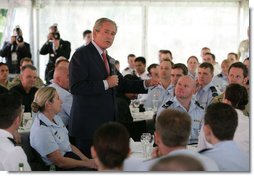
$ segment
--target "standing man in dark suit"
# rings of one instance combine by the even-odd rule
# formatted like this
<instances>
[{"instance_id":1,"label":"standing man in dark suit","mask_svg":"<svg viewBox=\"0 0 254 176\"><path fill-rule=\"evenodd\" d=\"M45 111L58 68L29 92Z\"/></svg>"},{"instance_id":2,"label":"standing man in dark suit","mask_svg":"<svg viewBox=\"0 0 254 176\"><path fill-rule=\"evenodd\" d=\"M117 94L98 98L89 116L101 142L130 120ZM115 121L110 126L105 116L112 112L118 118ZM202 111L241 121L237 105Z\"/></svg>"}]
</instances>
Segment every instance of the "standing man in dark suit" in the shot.
<instances>
[{"instance_id":1,"label":"standing man in dark suit","mask_svg":"<svg viewBox=\"0 0 254 176\"><path fill-rule=\"evenodd\" d=\"M100 125L110 121L114 121L116 117L116 100L115 96L116 90L120 92L124 92L143 93L147 92L145 88L146 87L157 85L157 81L152 80L140 81L132 81L124 79L120 73L115 68L114 63L114 59L108 55L106 49L110 47L112 44L117 31L117 27L115 22L106 18L101 18L96 21L93 30L93 41L86 46L82 46L76 50L72 57L69 68L70 78L70 88L73 95L73 102L71 112L71 119L69 125L70 136L74 137L78 148L86 155L90 157L90 149L92 142L92 137L94 132Z\"/></svg>"},{"instance_id":2,"label":"standing man in dark suit","mask_svg":"<svg viewBox=\"0 0 254 176\"><path fill-rule=\"evenodd\" d=\"M61 56L66 57L64 58L69 59L71 51L71 43L68 41L62 40L60 37L60 33L59 33L56 25L54 25L49 28L50 29L47 41L42 47L40 51L40 54L43 55L49 54L49 59L45 72L45 79L48 85L49 83L50 85L50 80L53 79L54 70L55 66L56 59L60 57Z\"/></svg>"}]
</instances>

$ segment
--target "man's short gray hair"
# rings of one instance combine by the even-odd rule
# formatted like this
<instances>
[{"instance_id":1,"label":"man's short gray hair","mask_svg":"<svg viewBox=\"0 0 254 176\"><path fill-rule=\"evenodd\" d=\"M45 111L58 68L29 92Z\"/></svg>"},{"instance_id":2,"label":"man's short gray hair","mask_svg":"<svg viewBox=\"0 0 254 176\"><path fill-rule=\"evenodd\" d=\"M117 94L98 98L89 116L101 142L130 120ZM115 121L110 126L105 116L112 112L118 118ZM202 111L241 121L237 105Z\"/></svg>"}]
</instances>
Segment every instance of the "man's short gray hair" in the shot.
<instances>
[{"instance_id":1,"label":"man's short gray hair","mask_svg":"<svg viewBox=\"0 0 254 176\"><path fill-rule=\"evenodd\" d=\"M117 27L116 23L112 20L107 18L99 18L101 19L97 19L94 25L93 30L98 31L96 32L100 31L100 29L103 23L105 22L109 22L113 24L114 26L115 24L116 30L117 32Z\"/></svg>"}]
</instances>

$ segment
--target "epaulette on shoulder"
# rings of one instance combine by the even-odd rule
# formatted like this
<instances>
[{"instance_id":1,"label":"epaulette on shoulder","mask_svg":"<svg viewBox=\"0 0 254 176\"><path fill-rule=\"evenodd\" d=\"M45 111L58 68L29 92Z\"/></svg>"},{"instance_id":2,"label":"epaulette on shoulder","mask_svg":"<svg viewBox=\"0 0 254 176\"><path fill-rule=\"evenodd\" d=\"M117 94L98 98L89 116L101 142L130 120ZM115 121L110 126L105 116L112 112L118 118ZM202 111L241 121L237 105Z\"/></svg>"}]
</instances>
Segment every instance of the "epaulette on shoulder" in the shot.
<instances>
[{"instance_id":1,"label":"epaulette on shoulder","mask_svg":"<svg viewBox=\"0 0 254 176\"><path fill-rule=\"evenodd\" d=\"M200 105L198 101L195 101L195 106L196 104L199 108L204 109L204 107Z\"/></svg>"},{"instance_id":2,"label":"epaulette on shoulder","mask_svg":"<svg viewBox=\"0 0 254 176\"><path fill-rule=\"evenodd\" d=\"M214 97L218 96L218 93L215 87L213 86L211 86L210 89L212 93L213 98Z\"/></svg>"},{"instance_id":3,"label":"epaulette on shoulder","mask_svg":"<svg viewBox=\"0 0 254 176\"><path fill-rule=\"evenodd\" d=\"M201 153L200 154L210 150L213 148L207 148L202 150L201 150L197 153Z\"/></svg>"},{"instance_id":4,"label":"epaulette on shoulder","mask_svg":"<svg viewBox=\"0 0 254 176\"><path fill-rule=\"evenodd\" d=\"M47 128L47 126L41 119L40 121L40 126L46 126Z\"/></svg>"},{"instance_id":5,"label":"epaulette on shoulder","mask_svg":"<svg viewBox=\"0 0 254 176\"><path fill-rule=\"evenodd\" d=\"M127 71L131 68L127 67L123 70Z\"/></svg>"},{"instance_id":6,"label":"epaulette on shoulder","mask_svg":"<svg viewBox=\"0 0 254 176\"><path fill-rule=\"evenodd\" d=\"M218 77L222 78L223 77L222 73L221 73L217 75Z\"/></svg>"},{"instance_id":7,"label":"epaulette on shoulder","mask_svg":"<svg viewBox=\"0 0 254 176\"><path fill-rule=\"evenodd\" d=\"M166 109L173 104L173 101L170 100L166 102L162 107Z\"/></svg>"}]
</instances>

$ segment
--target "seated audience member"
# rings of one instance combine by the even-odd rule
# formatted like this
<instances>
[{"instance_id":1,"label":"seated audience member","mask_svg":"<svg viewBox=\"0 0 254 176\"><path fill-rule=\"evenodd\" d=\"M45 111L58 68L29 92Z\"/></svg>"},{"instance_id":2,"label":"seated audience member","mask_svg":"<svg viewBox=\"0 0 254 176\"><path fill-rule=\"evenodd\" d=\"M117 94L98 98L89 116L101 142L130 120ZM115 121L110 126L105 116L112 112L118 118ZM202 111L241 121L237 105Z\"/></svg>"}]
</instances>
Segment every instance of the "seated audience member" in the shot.
<instances>
[{"instance_id":1,"label":"seated audience member","mask_svg":"<svg viewBox=\"0 0 254 176\"><path fill-rule=\"evenodd\" d=\"M11 86L10 81L8 81L9 72L9 68L8 68L7 64L0 62L0 86L1 86L9 90Z\"/></svg>"},{"instance_id":2,"label":"seated audience member","mask_svg":"<svg viewBox=\"0 0 254 176\"><path fill-rule=\"evenodd\" d=\"M231 64L228 70L228 76L229 84L235 83L239 84L245 87L248 80L248 70L246 66L242 63L241 62L237 62L232 64ZM224 93L220 94L220 95L213 98L211 103L221 102L223 101ZM243 111L244 115L249 116L249 111L250 113L249 106L249 102L245 107Z\"/></svg>"},{"instance_id":3,"label":"seated audience member","mask_svg":"<svg viewBox=\"0 0 254 176\"><path fill-rule=\"evenodd\" d=\"M190 156L196 159L201 162L204 167L206 171L218 171L218 167L214 161L192 150L187 150L187 145L190 134L191 128L191 118L186 112L182 112L178 110L172 109L166 109L159 115L156 121L155 127L156 129L154 134L155 138L155 143L158 147L154 149L153 154L153 159L148 160L144 161L138 162L132 158L126 159L124 166L124 170L133 171L149 171L154 164L161 159L169 156L186 155ZM130 168L129 165L133 165L134 162L137 162L133 168Z\"/></svg>"},{"instance_id":4,"label":"seated audience member","mask_svg":"<svg viewBox=\"0 0 254 176\"><path fill-rule=\"evenodd\" d=\"M135 75L136 74L135 71L135 62L136 56L133 54L129 54L127 58L128 64L129 66L124 69L122 73L123 77L124 76L128 74Z\"/></svg>"},{"instance_id":5,"label":"seated audience member","mask_svg":"<svg viewBox=\"0 0 254 176\"><path fill-rule=\"evenodd\" d=\"M31 171L31 169L28 163L26 154L25 154L23 150L20 146L16 146L16 142L14 140L15 133L16 133L22 120L22 117L21 99L16 95L9 93L1 95L0 96L0 142L0 156L1 154L0 163L0 171L19 171L19 166L23 164L23 170L26 171Z\"/></svg>"},{"instance_id":6,"label":"seated audience member","mask_svg":"<svg viewBox=\"0 0 254 176\"><path fill-rule=\"evenodd\" d=\"M159 80L159 65L157 64L152 64L147 68L148 74L148 75L150 78L155 80Z\"/></svg>"},{"instance_id":7,"label":"seated audience member","mask_svg":"<svg viewBox=\"0 0 254 176\"><path fill-rule=\"evenodd\" d=\"M131 114L129 106L132 99L136 99L137 98L137 94L133 93L120 93L118 92L116 96L117 106L118 110L117 111L116 121L119 122L132 122L133 120L133 118ZM123 77L129 80L140 80L137 76L128 74Z\"/></svg>"},{"instance_id":8,"label":"seated audience member","mask_svg":"<svg viewBox=\"0 0 254 176\"><path fill-rule=\"evenodd\" d=\"M26 58L22 58L20 62L20 70L22 70L22 67L26 65L33 65L33 61L29 58L25 57ZM16 77L14 77L14 78L11 82L11 87L13 87L19 84L20 84L20 75L16 75ZM42 80L41 80L39 76L37 76L36 79L35 83L35 87L38 88L42 87L44 84Z\"/></svg>"},{"instance_id":9,"label":"seated audience member","mask_svg":"<svg viewBox=\"0 0 254 176\"><path fill-rule=\"evenodd\" d=\"M159 63L160 63L164 60L168 60L172 61L173 59L173 58L172 54L170 50L159 50Z\"/></svg>"},{"instance_id":10,"label":"seated audience member","mask_svg":"<svg viewBox=\"0 0 254 176\"><path fill-rule=\"evenodd\" d=\"M188 73L188 75L192 77L193 80L197 80L197 71L199 64L198 58L195 56L190 56L187 61Z\"/></svg>"},{"instance_id":11,"label":"seated audience member","mask_svg":"<svg viewBox=\"0 0 254 176\"><path fill-rule=\"evenodd\" d=\"M91 153L93 158L94 158L97 165L99 171L121 171L122 169L124 160L126 159L130 151L129 144L129 139L130 137L128 132L126 128L122 125L118 123L114 122L110 122L105 124L104 124L97 129L94 135L93 140L93 145L91 148Z\"/></svg>"},{"instance_id":12,"label":"seated audience member","mask_svg":"<svg viewBox=\"0 0 254 176\"><path fill-rule=\"evenodd\" d=\"M204 134L206 139L209 143L213 144L213 148L209 150L206 150L199 152L203 155L208 157L212 159L216 162L218 166L220 171L250 171L249 164L249 158L247 154L240 150L236 142L232 141L238 124L238 120L237 113L232 106L222 103L215 103L210 105L209 105L206 111L204 123Z\"/></svg>"},{"instance_id":13,"label":"seated audience member","mask_svg":"<svg viewBox=\"0 0 254 176\"><path fill-rule=\"evenodd\" d=\"M96 166L93 160L89 160L86 156L81 153L79 149L74 146L69 142L68 131L64 125L61 118L56 114L60 112L61 108L62 101L57 93L55 88L51 87L43 87L36 92L34 100L32 106L33 112L37 113L34 121L31 128L30 135L30 143L33 148L40 154L43 160L47 166L56 165L56 170L88 170Z\"/></svg>"},{"instance_id":14,"label":"seated audience member","mask_svg":"<svg viewBox=\"0 0 254 176\"><path fill-rule=\"evenodd\" d=\"M220 92L224 92L226 88L226 87L229 83L228 82L228 68L229 68L231 63L230 62L230 61L226 59L224 60L223 60L221 64L221 68L222 72L219 74L213 77L213 83L215 86Z\"/></svg>"},{"instance_id":15,"label":"seated audience member","mask_svg":"<svg viewBox=\"0 0 254 176\"><path fill-rule=\"evenodd\" d=\"M211 52L210 48L206 47L203 47L201 50L201 54L200 55L202 59L202 62L206 62L206 59L204 57L206 53L211 53Z\"/></svg>"},{"instance_id":16,"label":"seated audience member","mask_svg":"<svg viewBox=\"0 0 254 176\"><path fill-rule=\"evenodd\" d=\"M180 77L188 74L188 69L184 64L180 63L177 63L173 65L171 71L171 84L175 87L177 83L177 82Z\"/></svg>"},{"instance_id":17,"label":"seated audience member","mask_svg":"<svg viewBox=\"0 0 254 176\"><path fill-rule=\"evenodd\" d=\"M153 100L158 100L158 107L163 104L164 100L170 97L173 98L174 94L174 88L172 84L171 83L171 74L172 62L169 60L164 60L160 63L159 70L159 75L160 81L159 79L160 84L158 86L150 88L148 90L147 98L145 104L145 108L154 108L153 105ZM157 109L156 110L157 112Z\"/></svg>"},{"instance_id":18,"label":"seated audience member","mask_svg":"<svg viewBox=\"0 0 254 176\"><path fill-rule=\"evenodd\" d=\"M15 86L10 89L11 92L15 92L19 93L22 97L22 103L25 107L25 111L23 112L31 112L31 105L35 94L38 89L35 86L35 81L37 76L36 69L34 66L30 65L26 65L23 67L22 68L20 77L21 83Z\"/></svg>"},{"instance_id":19,"label":"seated audience member","mask_svg":"<svg viewBox=\"0 0 254 176\"><path fill-rule=\"evenodd\" d=\"M70 118L70 114L73 98L72 94L69 91L69 62L66 58L64 61L64 59L60 61L58 61L57 67L56 65L52 83L52 84L48 85L51 87L54 87L56 90L59 96L62 101L61 110L58 114L58 116L60 116L65 126L67 126Z\"/></svg>"},{"instance_id":20,"label":"seated audience member","mask_svg":"<svg viewBox=\"0 0 254 176\"><path fill-rule=\"evenodd\" d=\"M150 170L151 171L181 171L179 172L188 171L205 171L203 166L200 161L190 156L186 155L178 155L176 156L170 156L159 160Z\"/></svg>"},{"instance_id":21,"label":"seated audience member","mask_svg":"<svg viewBox=\"0 0 254 176\"><path fill-rule=\"evenodd\" d=\"M213 65L214 71L214 75L216 75L220 73L221 71L220 65L215 61L215 55L211 53L206 53L204 56L203 64L205 62L211 63Z\"/></svg>"},{"instance_id":22,"label":"seated audience member","mask_svg":"<svg viewBox=\"0 0 254 176\"><path fill-rule=\"evenodd\" d=\"M239 62L239 58L237 54L233 52L231 52L227 54L227 61L228 59L230 63L232 63Z\"/></svg>"},{"instance_id":23,"label":"seated audience member","mask_svg":"<svg viewBox=\"0 0 254 176\"><path fill-rule=\"evenodd\" d=\"M191 131L188 143L189 144L197 143L198 141L199 132L201 128L201 124L203 120L204 112L204 110L193 97L195 90L195 82L191 77L187 76L182 76L178 81L176 86L175 89L175 97L172 99L170 98L165 101L165 103L160 106L157 112L157 117L159 116L161 112L165 109L170 109L170 108L179 110L185 112L187 112L191 118L192 124Z\"/></svg>"},{"instance_id":24,"label":"seated audience member","mask_svg":"<svg viewBox=\"0 0 254 176\"><path fill-rule=\"evenodd\" d=\"M212 64L210 63L205 62L201 64L200 63L198 70L198 80L197 78L198 84L197 91L195 97L199 104L205 109L211 102L213 98L213 97L218 96L218 91L214 85L212 81L214 74L214 69Z\"/></svg>"},{"instance_id":25,"label":"seated audience member","mask_svg":"<svg viewBox=\"0 0 254 176\"><path fill-rule=\"evenodd\" d=\"M250 63L249 57L244 59L243 63L247 68L249 71Z\"/></svg>"},{"instance_id":26,"label":"seated audience member","mask_svg":"<svg viewBox=\"0 0 254 176\"><path fill-rule=\"evenodd\" d=\"M245 107L245 106L248 102L248 95L247 91L245 87L238 84L230 84L227 88L225 92L223 102L232 106L236 110L238 117L238 125L235 132L233 140L239 145L240 149L248 154L249 154L249 132L250 134L249 127L249 117L245 116L242 111ZM201 150L208 148L212 148L213 146L205 140L203 130L201 130L198 143L198 149Z\"/></svg>"}]
</instances>

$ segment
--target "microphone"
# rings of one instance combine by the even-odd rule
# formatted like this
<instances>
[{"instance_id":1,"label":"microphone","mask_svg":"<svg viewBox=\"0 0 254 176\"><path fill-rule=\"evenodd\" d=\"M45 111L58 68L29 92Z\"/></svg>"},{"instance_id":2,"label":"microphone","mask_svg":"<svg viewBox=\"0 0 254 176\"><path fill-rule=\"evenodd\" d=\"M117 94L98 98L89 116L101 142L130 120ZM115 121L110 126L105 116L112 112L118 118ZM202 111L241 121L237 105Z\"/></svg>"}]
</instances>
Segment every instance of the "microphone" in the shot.
<instances>
[{"instance_id":1,"label":"microphone","mask_svg":"<svg viewBox=\"0 0 254 176\"><path fill-rule=\"evenodd\" d=\"M109 58L110 68L111 75L116 75L115 61L117 61L113 58Z\"/></svg>"}]
</instances>

